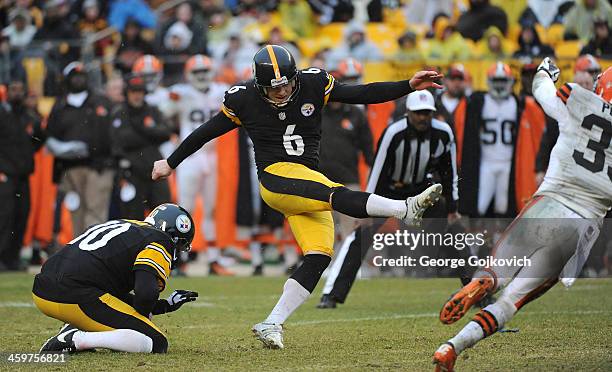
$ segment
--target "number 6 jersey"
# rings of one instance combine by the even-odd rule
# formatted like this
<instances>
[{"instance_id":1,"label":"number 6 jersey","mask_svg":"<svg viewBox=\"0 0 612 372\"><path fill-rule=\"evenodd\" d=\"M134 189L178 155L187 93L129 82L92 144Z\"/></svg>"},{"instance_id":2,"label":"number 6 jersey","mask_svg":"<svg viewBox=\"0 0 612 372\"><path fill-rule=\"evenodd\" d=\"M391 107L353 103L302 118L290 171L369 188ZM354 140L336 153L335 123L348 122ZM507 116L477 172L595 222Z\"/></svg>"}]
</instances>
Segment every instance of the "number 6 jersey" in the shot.
<instances>
[{"instance_id":1,"label":"number 6 jersey","mask_svg":"<svg viewBox=\"0 0 612 372\"><path fill-rule=\"evenodd\" d=\"M535 195L546 195L557 200L586 218L602 218L612 206L612 105L593 93L573 83L565 84L556 92L552 81L545 72L538 72L534 79L533 87L534 95L547 114L558 121L560 134L551 154L550 163L543 182Z\"/></svg>"},{"instance_id":2,"label":"number 6 jersey","mask_svg":"<svg viewBox=\"0 0 612 372\"><path fill-rule=\"evenodd\" d=\"M277 108L263 102L259 92L251 80L234 86L226 92L222 108L222 112L235 123L245 128L254 145L256 166L260 172L271 164L279 162L290 162L302 164L317 171L319 160L319 148L321 137L321 111L327 101L334 86L334 78L325 71L315 68L299 71L299 90L294 100L283 107Z\"/></svg>"}]
</instances>

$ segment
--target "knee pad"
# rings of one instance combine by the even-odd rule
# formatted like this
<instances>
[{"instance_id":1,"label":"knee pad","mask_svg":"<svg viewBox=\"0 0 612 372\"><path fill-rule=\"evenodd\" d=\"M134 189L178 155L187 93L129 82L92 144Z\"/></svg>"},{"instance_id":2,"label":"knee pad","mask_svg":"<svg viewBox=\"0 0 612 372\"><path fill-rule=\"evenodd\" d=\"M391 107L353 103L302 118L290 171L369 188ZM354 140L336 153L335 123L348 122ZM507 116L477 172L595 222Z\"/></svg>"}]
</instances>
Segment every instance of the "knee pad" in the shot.
<instances>
[{"instance_id":1,"label":"knee pad","mask_svg":"<svg viewBox=\"0 0 612 372\"><path fill-rule=\"evenodd\" d=\"M331 257L326 255L318 254L306 254L302 265L294 272L291 278L295 280L307 290L312 293L322 274L331 261Z\"/></svg>"}]
</instances>

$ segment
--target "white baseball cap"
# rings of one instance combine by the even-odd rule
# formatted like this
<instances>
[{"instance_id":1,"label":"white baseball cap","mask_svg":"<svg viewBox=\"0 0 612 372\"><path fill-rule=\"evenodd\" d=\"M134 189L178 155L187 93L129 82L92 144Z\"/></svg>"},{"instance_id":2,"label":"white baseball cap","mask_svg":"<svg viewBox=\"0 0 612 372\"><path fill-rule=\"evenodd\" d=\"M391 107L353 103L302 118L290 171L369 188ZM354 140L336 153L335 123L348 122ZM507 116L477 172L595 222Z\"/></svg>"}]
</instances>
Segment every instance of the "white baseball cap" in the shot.
<instances>
[{"instance_id":1,"label":"white baseball cap","mask_svg":"<svg viewBox=\"0 0 612 372\"><path fill-rule=\"evenodd\" d=\"M419 90L411 93L407 96L406 104L406 108L411 111L427 110L436 111L434 99L433 95L429 91L425 90Z\"/></svg>"}]
</instances>

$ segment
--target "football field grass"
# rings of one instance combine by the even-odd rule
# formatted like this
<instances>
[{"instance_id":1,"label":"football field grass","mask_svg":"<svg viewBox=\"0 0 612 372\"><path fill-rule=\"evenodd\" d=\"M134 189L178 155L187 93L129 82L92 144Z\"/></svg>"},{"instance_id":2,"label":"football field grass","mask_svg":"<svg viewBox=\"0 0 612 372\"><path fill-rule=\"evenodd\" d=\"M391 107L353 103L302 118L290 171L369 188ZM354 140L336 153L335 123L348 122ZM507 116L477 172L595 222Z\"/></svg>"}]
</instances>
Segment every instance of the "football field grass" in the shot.
<instances>
[{"instance_id":1,"label":"football field grass","mask_svg":"<svg viewBox=\"0 0 612 372\"><path fill-rule=\"evenodd\" d=\"M170 342L169 353L165 355L135 355L107 352L85 353L72 356L62 365L0 364L0 370L76 370L80 371L155 370L207 371L226 370L246 371L253 370L336 370L347 371L370 370L392 370L423 371L432 370L431 356L436 348L460 329L469 317L451 326L444 326L437 319L437 313L449 294L458 287L458 281L451 279L378 279L357 281L347 303L334 310L315 309L321 288L285 324L285 350L266 350L251 336L250 327L264 318L276 302L284 282L284 278L175 278L170 281L169 288L197 290L201 295L197 302L186 305L177 312L156 317L154 321L166 332ZM541 298L526 306L507 327L520 330L515 333L496 334L460 355L456 368L464 371L521 370L612 371L612 279L581 279L569 291L558 285ZM25 274L1 274L0 279L0 353L15 352L36 352L43 342L60 328L60 322L42 315L31 303L30 291L33 276Z\"/></svg>"}]
</instances>

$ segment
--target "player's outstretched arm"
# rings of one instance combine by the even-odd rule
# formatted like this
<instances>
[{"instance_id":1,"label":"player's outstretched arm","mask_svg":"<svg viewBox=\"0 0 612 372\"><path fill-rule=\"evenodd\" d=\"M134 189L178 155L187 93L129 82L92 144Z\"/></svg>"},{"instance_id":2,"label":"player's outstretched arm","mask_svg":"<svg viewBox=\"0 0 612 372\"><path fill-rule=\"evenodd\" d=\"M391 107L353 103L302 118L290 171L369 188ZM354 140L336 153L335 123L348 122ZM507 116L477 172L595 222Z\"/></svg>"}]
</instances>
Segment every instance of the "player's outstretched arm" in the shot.
<instances>
[{"instance_id":1,"label":"player's outstretched arm","mask_svg":"<svg viewBox=\"0 0 612 372\"><path fill-rule=\"evenodd\" d=\"M340 102L350 104L373 104L382 103L395 100L408 94L416 90L420 90L433 87L438 89L443 87L437 82L444 76L434 71L419 71L409 80L405 80L394 82L379 82L367 84L351 85L336 83L330 94L329 101Z\"/></svg>"},{"instance_id":2,"label":"player's outstretched arm","mask_svg":"<svg viewBox=\"0 0 612 372\"><path fill-rule=\"evenodd\" d=\"M532 89L534 97L542 107L546 114L558 121L567 116L567 109L564 103L557 95L557 91L554 83L555 83L558 78L560 71L559 69L548 56L539 65L533 81Z\"/></svg>"},{"instance_id":3,"label":"player's outstretched arm","mask_svg":"<svg viewBox=\"0 0 612 372\"><path fill-rule=\"evenodd\" d=\"M208 142L238 127L235 123L222 113L218 113L191 133L168 158L156 161L153 166L152 175L152 179L155 180L167 178L178 165L186 158L195 152Z\"/></svg>"}]
</instances>

